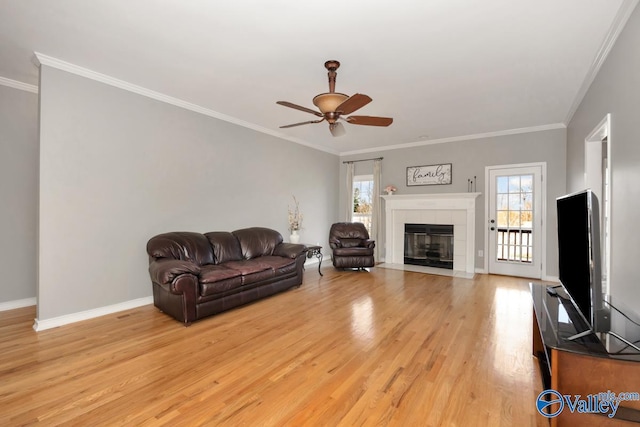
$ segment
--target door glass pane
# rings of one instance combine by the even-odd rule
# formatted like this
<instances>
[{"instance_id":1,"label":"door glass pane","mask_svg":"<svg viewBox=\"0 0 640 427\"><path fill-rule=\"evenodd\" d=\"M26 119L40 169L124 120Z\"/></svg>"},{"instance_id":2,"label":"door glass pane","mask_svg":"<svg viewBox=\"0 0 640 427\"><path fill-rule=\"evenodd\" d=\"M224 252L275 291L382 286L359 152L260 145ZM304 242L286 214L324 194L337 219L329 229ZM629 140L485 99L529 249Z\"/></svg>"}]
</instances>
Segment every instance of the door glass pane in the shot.
<instances>
[{"instance_id":1,"label":"door glass pane","mask_svg":"<svg viewBox=\"0 0 640 427\"><path fill-rule=\"evenodd\" d=\"M509 211L509 227L510 229L515 228L520 228L520 215L518 211Z\"/></svg>"},{"instance_id":2,"label":"door glass pane","mask_svg":"<svg viewBox=\"0 0 640 427\"><path fill-rule=\"evenodd\" d=\"M497 194L497 209L500 210L507 210L508 208L508 195L506 194Z\"/></svg>"},{"instance_id":3,"label":"door glass pane","mask_svg":"<svg viewBox=\"0 0 640 427\"><path fill-rule=\"evenodd\" d=\"M508 225L508 211L498 211L497 214L497 223L498 227L507 227Z\"/></svg>"},{"instance_id":4,"label":"door glass pane","mask_svg":"<svg viewBox=\"0 0 640 427\"><path fill-rule=\"evenodd\" d=\"M496 261L504 261L526 263L532 263L533 245L532 235L533 227L533 174L497 176L496 178L497 243L499 242Z\"/></svg>"},{"instance_id":5,"label":"door glass pane","mask_svg":"<svg viewBox=\"0 0 640 427\"><path fill-rule=\"evenodd\" d=\"M521 214L521 228L525 229L532 229L533 223L532 221L533 217L533 212L531 211L522 211Z\"/></svg>"},{"instance_id":6,"label":"door glass pane","mask_svg":"<svg viewBox=\"0 0 640 427\"><path fill-rule=\"evenodd\" d=\"M497 193L508 193L508 177L504 176L501 176L497 177Z\"/></svg>"},{"instance_id":7,"label":"door glass pane","mask_svg":"<svg viewBox=\"0 0 640 427\"><path fill-rule=\"evenodd\" d=\"M521 191L520 188L520 176L512 176L510 177L509 178L509 193L518 193Z\"/></svg>"},{"instance_id":8,"label":"door glass pane","mask_svg":"<svg viewBox=\"0 0 640 427\"><path fill-rule=\"evenodd\" d=\"M519 211L521 208L521 197L520 193L516 194L509 194L509 210L514 211Z\"/></svg>"}]
</instances>

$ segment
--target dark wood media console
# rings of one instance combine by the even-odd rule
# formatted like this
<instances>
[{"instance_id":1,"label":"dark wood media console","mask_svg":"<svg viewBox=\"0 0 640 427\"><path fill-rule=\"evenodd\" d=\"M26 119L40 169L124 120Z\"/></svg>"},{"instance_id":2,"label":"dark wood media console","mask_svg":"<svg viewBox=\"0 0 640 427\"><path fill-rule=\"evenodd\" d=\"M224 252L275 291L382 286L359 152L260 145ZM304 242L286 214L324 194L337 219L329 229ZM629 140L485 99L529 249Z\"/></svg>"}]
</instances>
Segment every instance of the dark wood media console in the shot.
<instances>
[{"instance_id":1,"label":"dark wood media console","mask_svg":"<svg viewBox=\"0 0 640 427\"><path fill-rule=\"evenodd\" d=\"M583 398L608 392L621 393L640 393L640 352L611 334L589 334L581 338L569 340L569 338L585 330L586 326L573 305L569 297L561 287L557 289L557 296L547 292L547 286L531 282L530 287L533 300L533 354L538 358L544 390L552 389L563 395L579 395ZM592 414L573 412L566 405L560 414L549 419L552 426L637 426L640 421L640 400L622 400L613 419L604 414ZM640 339L640 326L623 314L611 309L611 328L613 332L633 343Z\"/></svg>"}]
</instances>

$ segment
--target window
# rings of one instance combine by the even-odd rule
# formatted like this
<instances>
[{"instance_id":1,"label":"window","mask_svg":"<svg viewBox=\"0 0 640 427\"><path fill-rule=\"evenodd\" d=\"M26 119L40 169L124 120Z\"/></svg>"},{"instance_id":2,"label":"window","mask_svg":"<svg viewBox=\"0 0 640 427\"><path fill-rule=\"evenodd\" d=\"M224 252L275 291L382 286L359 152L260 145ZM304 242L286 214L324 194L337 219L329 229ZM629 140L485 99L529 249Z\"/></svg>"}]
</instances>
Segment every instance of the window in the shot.
<instances>
[{"instance_id":1,"label":"window","mask_svg":"<svg viewBox=\"0 0 640 427\"><path fill-rule=\"evenodd\" d=\"M360 175L354 176L353 185L353 209L352 220L355 222L362 222L364 225L371 236L372 205L373 199L373 175Z\"/></svg>"}]
</instances>

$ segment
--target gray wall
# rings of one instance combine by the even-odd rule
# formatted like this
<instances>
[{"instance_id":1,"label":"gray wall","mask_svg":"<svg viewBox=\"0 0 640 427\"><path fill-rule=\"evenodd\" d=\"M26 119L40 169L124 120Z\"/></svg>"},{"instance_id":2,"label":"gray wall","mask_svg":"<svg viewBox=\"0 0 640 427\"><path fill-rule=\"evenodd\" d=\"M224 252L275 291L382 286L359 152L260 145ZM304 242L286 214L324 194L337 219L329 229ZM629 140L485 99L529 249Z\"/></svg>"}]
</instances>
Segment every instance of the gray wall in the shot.
<instances>
[{"instance_id":1,"label":"gray wall","mask_svg":"<svg viewBox=\"0 0 640 427\"><path fill-rule=\"evenodd\" d=\"M632 309L636 314L640 314L640 276L637 269L640 258L640 246L637 242L640 235L640 224L639 219L640 203L640 123L638 118L640 111L640 50L637 45L640 40L640 8L636 7L570 123L568 127L567 158L567 189L573 192L584 187L584 140L607 114L611 113L611 233L611 257L610 290L613 300Z\"/></svg>"},{"instance_id":2,"label":"gray wall","mask_svg":"<svg viewBox=\"0 0 640 427\"><path fill-rule=\"evenodd\" d=\"M356 155L344 156L341 160L355 160L361 158L384 157L382 164L382 188L391 183L398 188L397 194L448 193L467 192L467 180L476 176L476 191L482 193L476 200L476 252L475 266L480 269L484 267L484 259L477 256L478 249L484 249L485 217L485 166L491 166L524 163L546 162L547 166L547 215L546 228L547 232L546 275L553 277L558 277L555 208L555 198L565 193L566 129L557 129L513 135L461 141ZM413 166L435 164L452 162L452 185L406 187L406 167ZM371 162L356 163L356 174L367 174L372 172ZM341 186L341 203L340 212L343 212L345 186ZM345 166L341 164L341 182L345 179Z\"/></svg>"},{"instance_id":3,"label":"gray wall","mask_svg":"<svg viewBox=\"0 0 640 427\"><path fill-rule=\"evenodd\" d=\"M38 99L36 94L0 85L0 198L2 206L0 210L0 269L2 273L0 284L0 303L36 297L37 245L37 230L38 142L37 129Z\"/></svg>"},{"instance_id":4,"label":"gray wall","mask_svg":"<svg viewBox=\"0 0 640 427\"><path fill-rule=\"evenodd\" d=\"M148 261L145 248L148 239L158 233L181 230L204 232L255 226L272 227L288 237L287 206L293 203L292 194L297 197L305 219L301 235L304 242L325 242L327 229L337 216L338 157L179 108L43 65L41 71L40 186L38 320L44 320L152 295L147 271Z\"/></svg>"}]
</instances>

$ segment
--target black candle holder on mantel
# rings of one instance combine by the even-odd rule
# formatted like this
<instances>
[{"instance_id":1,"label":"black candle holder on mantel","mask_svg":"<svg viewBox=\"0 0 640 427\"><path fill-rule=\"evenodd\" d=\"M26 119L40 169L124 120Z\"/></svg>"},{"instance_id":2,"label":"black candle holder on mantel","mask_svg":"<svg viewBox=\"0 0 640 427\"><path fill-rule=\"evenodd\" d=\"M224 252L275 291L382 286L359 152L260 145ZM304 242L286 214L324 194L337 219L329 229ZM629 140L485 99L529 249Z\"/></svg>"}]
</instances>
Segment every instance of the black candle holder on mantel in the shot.
<instances>
[{"instance_id":1,"label":"black candle holder on mantel","mask_svg":"<svg viewBox=\"0 0 640 427\"><path fill-rule=\"evenodd\" d=\"M473 176L473 179L469 178L468 181L468 185L467 192L476 192L477 186L476 180L476 176Z\"/></svg>"}]
</instances>

